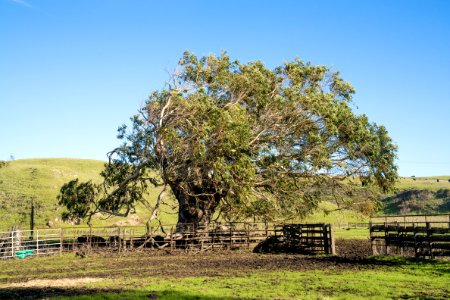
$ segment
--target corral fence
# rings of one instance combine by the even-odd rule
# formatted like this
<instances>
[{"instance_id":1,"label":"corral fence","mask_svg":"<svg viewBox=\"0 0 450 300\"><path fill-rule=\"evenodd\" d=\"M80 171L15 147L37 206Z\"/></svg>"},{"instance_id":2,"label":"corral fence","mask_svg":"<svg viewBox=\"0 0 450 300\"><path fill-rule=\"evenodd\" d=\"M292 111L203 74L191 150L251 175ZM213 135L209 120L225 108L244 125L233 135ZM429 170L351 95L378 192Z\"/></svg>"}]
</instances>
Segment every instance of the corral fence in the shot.
<instances>
[{"instance_id":1,"label":"corral fence","mask_svg":"<svg viewBox=\"0 0 450 300\"><path fill-rule=\"evenodd\" d=\"M340 223L341 222L333 224L335 227L341 229L369 229L370 225L369 227L370 223L368 222L350 222Z\"/></svg>"},{"instance_id":2,"label":"corral fence","mask_svg":"<svg viewBox=\"0 0 450 300\"><path fill-rule=\"evenodd\" d=\"M276 226L273 238L278 244L280 252L282 252L312 254L335 254L335 245L332 225L320 223L318 224L288 224Z\"/></svg>"},{"instance_id":3,"label":"corral fence","mask_svg":"<svg viewBox=\"0 0 450 300\"><path fill-rule=\"evenodd\" d=\"M370 230L370 236L372 251L373 255L399 255L420 257L433 259L438 256L450 256L450 215L408 215L406 216L382 216L371 219Z\"/></svg>"},{"instance_id":4,"label":"corral fence","mask_svg":"<svg viewBox=\"0 0 450 300\"><path fill-rule=\"evenodd\" d=\"M214 223L206 228L200 228L190 224L184 224L184 230L182 234L177 232L176 225L170 225L147 228L143 226L106 227L70 227L54 229L48 229L24 230L14 229L7 232L0 232L0 258L9 258L56 254L65 252L106 251L129 251L147 248L156 249L192 251L251 249L270 237L275 236L291 248L300 247L302 252L334 254L334 240L331 226L326 224L296 224L278 225L267 223Z\"/></svg>"},{"instance_id":5,"label":"corral fence","mask_svg":"<svg viewBox=\"0 0 450 300\"><path fill-rule=\"evenodd\" d=\"M11 258L15 257L24 258L28 256L34 256L54 254L61 254L63 249L62 233L62 229L42 229L33 231L28 230L13 229L7 232L0 232L0 258Z\"/></svg>"}]
</instances>

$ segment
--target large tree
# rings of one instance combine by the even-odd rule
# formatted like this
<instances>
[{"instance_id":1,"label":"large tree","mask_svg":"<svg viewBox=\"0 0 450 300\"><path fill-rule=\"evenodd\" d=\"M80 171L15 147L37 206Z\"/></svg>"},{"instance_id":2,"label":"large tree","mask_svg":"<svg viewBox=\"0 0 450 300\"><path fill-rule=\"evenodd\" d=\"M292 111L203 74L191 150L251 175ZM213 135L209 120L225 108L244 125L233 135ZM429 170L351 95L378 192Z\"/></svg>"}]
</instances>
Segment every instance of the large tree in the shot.
<instances>
[{"instance_id":1,"label":"large tree","mask_svg":"<svg viewBox=\"0 0 450 300\"><path fill-rule=\"evenodd\" d=\"M180 60L177 69L164 89L152 93L145 105L132 120L132 127L121 126L118 137L123 140L123 144L108 154L109 160L102 174L104 181L101 185L72 181L62 187L59 199L69 210L67 216L84 217L97 212L127 216L139 202L146 203L145 192L153 186L163 186L162 191L153 210L152 218L156 216L162 198L167 193L172 193L178 203L178 229L183 230L183 224L207 225L214 214L235 220L257 215L269 219L280 215L286 217L303 216L316 207L321 200L333 198L341 207L352 205L358 197L366 206L377 192L391 190L398 176L395 164L396 148L384 127L370 122L366 116L353 113L351 108L354 89L335 72L324 66L315 66L297 59L270 70L259 61L244 64L230 59L227 54L198 58L187 51Z\"/></svg>"}]
</instances>

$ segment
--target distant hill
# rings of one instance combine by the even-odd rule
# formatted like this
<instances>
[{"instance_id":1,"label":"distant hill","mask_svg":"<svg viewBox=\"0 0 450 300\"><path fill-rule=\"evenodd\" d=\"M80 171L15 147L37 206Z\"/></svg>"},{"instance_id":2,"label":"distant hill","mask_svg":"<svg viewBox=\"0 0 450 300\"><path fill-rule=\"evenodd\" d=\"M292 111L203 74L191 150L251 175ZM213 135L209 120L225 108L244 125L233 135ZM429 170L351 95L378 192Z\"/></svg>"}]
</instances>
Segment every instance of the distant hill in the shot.
<instances>
[{"instance_id":1,"label":"distant hill","mask_svg":"<svg viewBox=\"0 0 450 300\"><path fill-rule=\"evenodd\" d=\"M58 223L62 209L58 206L56 198L60 188L65 182L77 178L81 180L87 180L91 179L95 181L101 180L99 174L103 167L104 162L93 160L71 159L25 159L23 160L8 161L7 165L0 169L0 229L4 229L14 224L25 225L24 228L29 224L29 218L32 200L35 204L35 217L37 226L42 227L49 221L54 223Z\"/></svg>"},{"instance_id":2,"label":"distant hill","mask_svg":"<svg viewBox=\"0 0 450 300\"><path fill-rule=\"evenodd\" d=\"M60 220L63 208L58 205L57 196L62 185L70 180L78 178L82 181L91 180L95 182L102 181L99 173L103 170L104 162L95 160L51 158L47 159L27 159L11 161L5 166L0 169L0 231L6 230L13 225L18 225L23 229L29 229L30 220L31 202L35 202L35 228L48 228L48 224L54 227L71 226L70 224L64 223ZM113 217L98 217L93 220L93 225L101 226L120 225L142 225L148 218L151 212L139 205L136 208L136 214L131 215L127 218ZM150 202L154 202L160 189L151 189L147 197ZM162 220L172 223L176 222L176 215L170 214L162 214Z\"/></svg>"},{"instance_id":3,"label":"distant hill","mask_svg":"<svg viewBox=\"0 0 450 300\"><path fill-rule=\"evenodd\" d=\"M62 185L70 180L77 178L83 181L90 180L99 182L101 178L99 174L103 168L104 162L95 160L77 159L28 159L11 161L5 166L0 168L0 231L8 229L11 225L19 225L24 229L29 228L31 203L35 202L35 223L37 228L45 228L49 225L56 227L71 225L60 222L60 217L63 210L57 203L57 196ZM424 213L445 213L450 212L450 176L442 176L438 177L416 178L401 178L398 186L399 192L394 195L386 195L382 201L383 207L379 214ZM150 212L139 205L136 209L137 213L126 219L117 217L111 218L97 218L93 221L93 225L142 225L149 216ZM364 221L365 217L355 212L345 211L339 211L331 214L315 213L304 221L342 223L349 222ZM162 214L162 221L172 224L176 222L176 214ZM158 189L149 190L148 201L154 202L158 193ZM334 210L331 203L323 203L324 210Z\"/></svg>"},{"instance_id":4,"label":"distant hill","mask_svg":"<svg viewBox=\"0 0 450 300\"><path fill-rule=\"evenodd\" d=\"M433 214L450 213L450 189L440 189L436 191L421 189L410 189L401 191L394 195L387 197L382 200L383 208L382 214L393 215L423 214Z\"/></svg>"}]
</instances>

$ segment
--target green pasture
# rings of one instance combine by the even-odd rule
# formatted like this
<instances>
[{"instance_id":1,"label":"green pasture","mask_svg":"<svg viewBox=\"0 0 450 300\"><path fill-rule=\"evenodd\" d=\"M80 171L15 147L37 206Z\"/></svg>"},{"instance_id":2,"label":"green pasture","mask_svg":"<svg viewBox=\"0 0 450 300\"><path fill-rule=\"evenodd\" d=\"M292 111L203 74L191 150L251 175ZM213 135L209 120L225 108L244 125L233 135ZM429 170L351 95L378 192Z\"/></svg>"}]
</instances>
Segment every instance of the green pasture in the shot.
<instances>
[{"instance_id":1,"label":"green pasture","mask_svg":"<svg viewBox=\"0 0 450 300\"><path fill-rule=\"evenodd\" d=\"M140 270L112 269L107 267L111 260L119 262L134 258L114 256L112 257L96 256L80 259L71 254L65 254L60 256L33 258L34 259L0 261L0 295L13 288L13 283L22 282L32 279L50 279L55 280L63 278L75 279L96 276L103 278L100 281L82 284L76 287L65 288L74 290L75 296L50 296L45 299L447 299L450 289L450 261L436 261L414 260L398 257L369 258L367 262L372 266L366 267L356 260L352 262L343 269L338 266L300 271L286 270L266 271L262 265L260 269L239 273L233 270L208 276L146 275L146 264L142 265L142 275L138 276ZM173 264L160 266L161 269L177 268L176 255ZM230 261L234 257L230 253ZM75 265L77 270L73 271Z\"/></svg>"},{"instance_id":2,"label":"green pasture","mask_svg":"<svg viewBox=\"0 0 450 300\"><path fill-rule=\"evenodd\" d=\"M432 176L430 177L401 177L396 186L397 190L406 190L410 189L425 190L436 191L440 189L450 189L450 176Z\"/></svg>"}]
</instances>

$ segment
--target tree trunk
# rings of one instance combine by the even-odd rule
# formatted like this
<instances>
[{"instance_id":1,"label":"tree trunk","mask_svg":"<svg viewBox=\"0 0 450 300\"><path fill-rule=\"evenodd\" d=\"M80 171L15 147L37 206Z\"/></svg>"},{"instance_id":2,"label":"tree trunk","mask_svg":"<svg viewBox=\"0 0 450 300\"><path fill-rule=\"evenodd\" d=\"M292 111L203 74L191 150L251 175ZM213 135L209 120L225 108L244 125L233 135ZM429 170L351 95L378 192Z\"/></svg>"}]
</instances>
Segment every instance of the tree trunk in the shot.
<instances>
[{"instance_id":1,"label":"tree trunk","mask_svg":"<svg viewBox=\"0 0 450 300\"><path fill-rule=\"evenodd\" d=\"M183 184L176 184L172 183L170 185L174 195L179 204L178 219L176 230L178 232L182 232L191 231L195 229L204 228L208 226L215 211L220 202L221 196L217 193L209 191L204 187L199 187L189 190L184 188Z\"/></svg>"}]
</instances>

